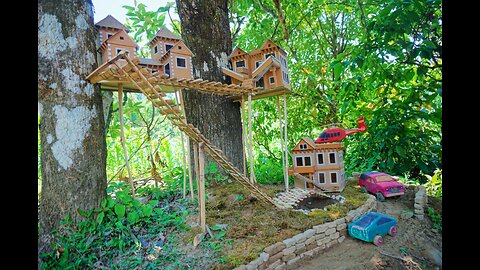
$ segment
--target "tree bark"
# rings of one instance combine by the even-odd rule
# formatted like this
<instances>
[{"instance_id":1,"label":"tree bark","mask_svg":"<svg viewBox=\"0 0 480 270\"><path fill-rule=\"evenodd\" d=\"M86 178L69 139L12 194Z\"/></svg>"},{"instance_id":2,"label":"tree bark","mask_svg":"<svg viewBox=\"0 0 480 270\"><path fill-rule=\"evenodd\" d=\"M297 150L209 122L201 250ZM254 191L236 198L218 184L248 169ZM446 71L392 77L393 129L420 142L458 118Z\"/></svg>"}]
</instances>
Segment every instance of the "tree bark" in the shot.
<instances>
[{"instance_id":1,"label":"tree bark","mask_svg":"<svg viewBox=\"0 0 480 270\"><path fill-rule=\"evenodd\" d=\"M231 35L229 25L227 0L176 0L177 9L181 22L182 37L185 43L194 54L192 58L194 77L214 81L229 83L221 71L221 67L227 67L228 63L227 57L231 53L232 47ZM188 90L183 92L187 121L197 127L205 137L222 150L227 158L239 169L243 168L242 128L240 110L240 105L218 95L200 93L196 91ZM190 147L192 153L193 147ZM207 163L212 161L208 159Z\"/></svg>"},{"instance_id":2,"label":"tree bark","mask_svg":"<svg viewBox=\"0 0 480 270\"><path fill-rule=\"evenodd\" d=\"M87 211L99 206L105 196L106 182L106 153L105 126L100 88L87 82L84 78L97 67L95 42L97 33L93 21L93 6L91 0L40 0L38 4L38 103L40 115L41 152L42 194L40 201L39 219L40 227L39 252L49 251L52 238L52 230L58 228L61 220L70 214L73 221L78 222L83 218L78 214L77 209Z\"/></svg>"}]
</instances>

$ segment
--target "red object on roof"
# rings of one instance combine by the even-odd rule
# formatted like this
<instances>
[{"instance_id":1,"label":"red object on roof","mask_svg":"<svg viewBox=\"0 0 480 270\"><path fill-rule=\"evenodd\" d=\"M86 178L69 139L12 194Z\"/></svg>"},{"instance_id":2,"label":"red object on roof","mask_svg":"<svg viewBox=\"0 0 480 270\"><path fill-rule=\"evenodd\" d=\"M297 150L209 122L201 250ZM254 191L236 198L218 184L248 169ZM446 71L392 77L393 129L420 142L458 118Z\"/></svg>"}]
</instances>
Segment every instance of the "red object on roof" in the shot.
<instances>
[{"instance_id":1,"label":"red object on roof","mask_svg":"<svg viewBox=\"0 0 480 270\"><path fill-rule=\"evenodd\" d=\"M349 129L346 130L342 128L338 127L334 127L325 129L317 138L314 142L317 144L323 143L334 142L339 141L343 139L347 136L357 132L365 132L367 128L367 127L364 121L364 117L360 116L358 120L358 126L357 128Z\"/></svg>"}]
</instances>

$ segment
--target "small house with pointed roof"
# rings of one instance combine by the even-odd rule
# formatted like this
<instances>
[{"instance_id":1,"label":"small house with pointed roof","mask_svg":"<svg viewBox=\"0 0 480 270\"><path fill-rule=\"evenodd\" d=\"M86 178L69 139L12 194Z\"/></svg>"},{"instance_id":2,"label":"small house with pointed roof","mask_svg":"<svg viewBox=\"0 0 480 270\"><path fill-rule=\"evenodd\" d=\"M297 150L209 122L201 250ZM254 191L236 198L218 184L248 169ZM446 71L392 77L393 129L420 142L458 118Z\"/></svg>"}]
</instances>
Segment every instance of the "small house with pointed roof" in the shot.
<instances>
[{"instance_id":1,"label":"small house with pointed roof","mask_svg":"<svg viewBox=\"0 0 480 270\"><path fill-rule=\"evenodd\" d=\"M126 51L129 57L132 59L136 58L136 53L139 47L128 34L129 30L121 23L112 16L108 15L107 17L95 24L95 25L99 32L99 40L98 44L99 46L98 51L102 62L106 62L114 57L121 51Z\"/></svg>"},{"instance_id":2,"label":"small house with pointed roof","mask_svg":"<svg viewBox=\"0 0 480 270\"><path fill-rule=\"evenodd\" d=\"M251 86L262 87L265 89L285 88L291 90L290 83L287 60L287 53L279 46L269 39L267 39L260 48L255 49L247 53L243 49L236 47L228 57L232 68L222 68L223 73L232 78L232 84L236 84L246 86Z\"/></svg>"},{"instance_id":3,"label":"small house with pointed roof","mask_svg":"<svg viewBox=\"0 0 480 270\"><path fill-rule=\"evenodd\" d=\"M342 192L345 186L345 174L343 157L344 149L344 144L340 142L316 144L311 138L305 137L299 141L291 151L293 162L293 166L289 168L289 175L301 174L304 178L300 178L294 177L294 186L303 189L312 188L318 188L325 192ZM304 179L309 179L309 182Z\"/></svg>"},{"instance_id":4,"label":"small house with pointed roof","mask_svg":"<svg viewBox=\"0 0 480 270\"><path fill-rule=\"evenodd\" d=\"M180 78L193 79L193 67L191 58L193 54L180 37L173 33L165 27L162 27L156 34L155 36L148 44L151 50L151 58L158 61L161 66L158 66L157 69L170 77Z\"/></svg>"}]
</instances>

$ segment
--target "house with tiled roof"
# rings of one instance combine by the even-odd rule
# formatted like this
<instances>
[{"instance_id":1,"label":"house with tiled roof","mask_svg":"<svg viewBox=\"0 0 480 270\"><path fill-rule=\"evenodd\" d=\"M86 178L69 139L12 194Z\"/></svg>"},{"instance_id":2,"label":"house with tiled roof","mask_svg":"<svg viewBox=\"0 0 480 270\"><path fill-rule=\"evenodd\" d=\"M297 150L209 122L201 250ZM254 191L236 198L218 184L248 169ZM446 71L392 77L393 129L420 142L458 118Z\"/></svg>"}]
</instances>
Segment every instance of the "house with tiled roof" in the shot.
<instances>
[{"instance_id":1,"label":"house with tiled roof","mask_svg":"<svg viewBox=\"0 0 480 270\"><path fill-rule=\"evenodd\" d=\"M291 90L287 59L287 53L279 46L269 39L267 39L260 48L255 49L247 53L247 52L240 48L236 47L228 57L231 68L223 68L222 70L225 75L231 77L232 83L244 86L251 86L262 87L266 89L285 88Z\"/></svg>"},{"instance_id":2,"label":"house with tiled roof","mask_svg":"<svg viewBox=\"0 0 480 270\"><path fill-rule=\"evenodd\" d=\"M100 56L100 61L104 63L116 56L121 51L126 51L130 59L137 59L140 66L144 66L153 73L159 73L159 75L166 75L170 77L180 78L193 79L192 52L185 44L182 39L163 26L148 44L151 50L151 58L137 58L136 54L139 47L128 34L130 30L112 16L108 16L95 24L99 32L98 49Z\"/></svg>"},{"instance_id":3,"label":"house with tiled roof","mask_svg":"<svg viewBox=\"0 0 480 270\"><path fill-rule=\"evenodd\" d=\"M293 166L289 168L288 174L294 176L298 174L304 177L294 177L294 186L300 188L305 189L312 188L310 189L318 188L325 192L342 192L345 186L344 153L344 144L340 142L325 143L317 144L309 137L305 137L300 140L291 151Z\"/></svg>"},{"instance_id":4,"label":"house with tiled roof","mask_svg":"<svg viewBox=\"0 0 480 270\"><path fill-rule=\"evenodd\" d=\"M112 16L108 15L107 17L95 24L95 26L99 32L99 38L98 42L99 46L97 51L100 55L100 58L102 63L106 62L114 57L121 51L126 51L130 59L135 59L137 51L139 47L136 43L128 34L129 30L121 23Z\"/></svg>"}]
</instances>

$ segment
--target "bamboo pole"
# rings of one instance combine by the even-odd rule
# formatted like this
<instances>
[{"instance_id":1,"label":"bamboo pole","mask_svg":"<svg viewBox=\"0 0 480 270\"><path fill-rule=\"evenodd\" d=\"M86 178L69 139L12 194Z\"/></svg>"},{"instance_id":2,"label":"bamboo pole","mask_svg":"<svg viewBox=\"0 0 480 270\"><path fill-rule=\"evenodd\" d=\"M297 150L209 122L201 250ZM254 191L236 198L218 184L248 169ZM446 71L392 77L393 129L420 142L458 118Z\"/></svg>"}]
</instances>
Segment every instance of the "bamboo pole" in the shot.
<instances>
[{"instance_id":1,"label":"bamboo pole","mask_svg":"<svg viewBox=\"0 0 480 270\"><path fill-rule=\"evenodd\" d=\"M183 198L187 197L186 196L186 186L187 182L186 173L186 161L185 148L183 132L180 130L181 141L182 153L182 160L183 178ZM180 104L180 99L178 93L178 91L175 91L176 103L179 104Z\"/></svg>"},{"instance_id":2,"label":"bamboo pole","mask_svg":"<svg viewBox=\"0 0 480 270\"><path fill-rule=\"evenodd\" d=\"M252 100L251 93L249 93L248 98L248 119L249 131L248 129L249 135L249 142L248 146L249 154L250 174L250 182L255 183L256 181L254 173L253 154L252 147L253 143L251 142L253 141L252 134L253 133L252 126Z\"/></svg>"},{"instance_id":3,"label":"bamboo pole","mask_svg":"<svg viewBox=\"0 0 480 270\"><path fill-rule=\"evenodd\" d=\"M198 203L200 203L200 189L199 176L198 159L198 146L196 142L193 142L194 161L194 167L195 177L197 185L197 193Z\"/></svg>"},{"instance_id":4,"label":"bamboo pole","mask_svg":"<svg viewBox=\"0 0 480 270\"><path fill-rule=\"evenodd\" d=\"M285 163L284 172L285 186L287 191L289 187L288 178L288 168L289 164L288 155L288 149L287 130L287 109L286 98L286 94L283 94L284 116L284 132L285 152Z\"/></svg>"},{"instance_id":5,"label":"bamboo pole","mask_svg":"<svg viewBox=\"0 0 480 270\"><path fill-rule=\"evenodd\" d=\"M277 101L277 108L279 124L280 136L281 149L282 159L282 169L284 172L285 168L285 161L287 157L285 155L285 150L283 138L283 131L282 116L282 112L280 102L280 97L278 96L276 97ZM288 183L288 175L287 173L287 178L285 178L285 172L284 175L284 182L287 183ZM286 186L286 190L288 188L287 184Z\"/></svg>"},{"instance_id":6,"label":"bamboo pole","mask_svg":"<svg viewBox=\"0 0 480 270\"><path fill-rule=\"evenodd\" d=\"M135 192L130 168L128 155L126 147L124 131L123 107L123 84L118 84L118 92L120 124L120 135L122 146L123 153L125 158L126 165L129 178L129 183L131 188L131 192L134 199L135 197Z\"/></svg>"},{"instance_id":7,"label":"bamboo pole","mask_svg":"<svg viewBox=\"0 0 480 270\"><path fill-rule=\"evenodd\" d=\"M192 201L194 198L194 193L192 176L192 172L190 148L190 140L189 136L186 136L186 150L188 165L187 170L188 168L189 182L190 196ZM185 123L187 123L186 119L186 115L183 98L182 90L180 88L178 91L182 116L184 117Z\"/></svg>"},{"instance_id":8,"label":"bamboo pole","mask_svg":"<svg viewBox=\"0 0 480 270\"><path fill-rule=\"evenodd\" d=\"M246 147L246 143L245 132L246 134L245 125L245 97L242 93L241 102L241 112L242 120L241 118L242 128L242 138L243 156L243 174L246 175L247 175L247 167L246 162L247 164L246 155L246 151L247 151Z\"/></svg>"},{"instance_id":9,"label":"bamboo pole","mask_svg":"<svg viewBox=\"0 0 480 270\"><path fill-rule=\"evenodd\" d=\"M200 225L204 233L206 230L206 223L205 202L205 188L204 161L204 155L203 142L201 142L198 147L199 151L199 179L200 185L199 185L200 207Z\"/></svg>"}]
</instances>

